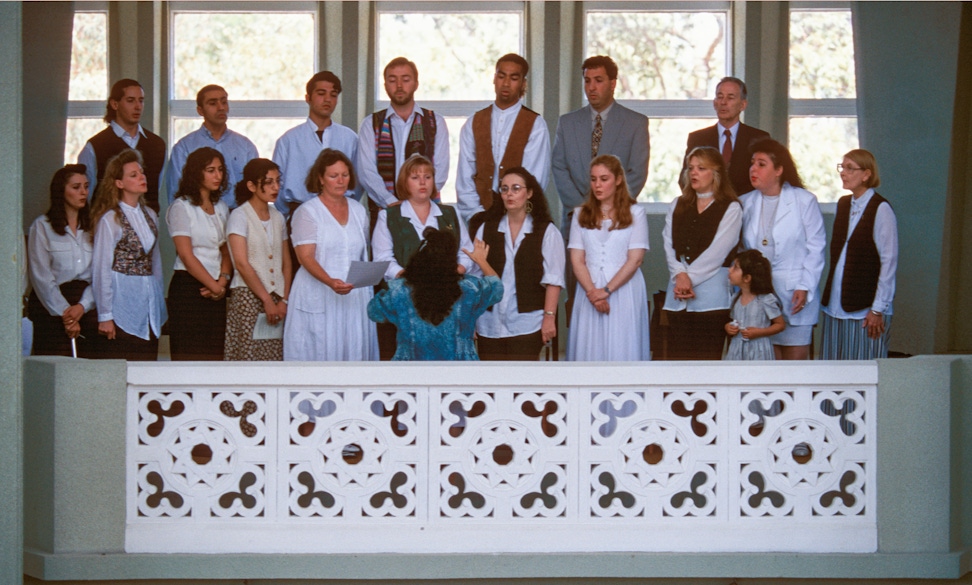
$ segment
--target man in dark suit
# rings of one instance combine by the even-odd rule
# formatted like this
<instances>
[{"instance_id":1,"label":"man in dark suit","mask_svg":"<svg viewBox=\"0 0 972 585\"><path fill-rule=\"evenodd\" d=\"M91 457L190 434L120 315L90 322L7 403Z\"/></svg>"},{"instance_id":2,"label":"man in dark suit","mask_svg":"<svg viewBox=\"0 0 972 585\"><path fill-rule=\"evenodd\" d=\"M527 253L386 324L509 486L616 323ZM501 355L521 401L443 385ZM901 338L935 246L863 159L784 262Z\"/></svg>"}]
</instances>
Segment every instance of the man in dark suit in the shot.
<instances>
[{"instance_id":1,"label":"man in dark suit","mask_svg":"<svg viewBox=\"0 0 972 585\"><path fill-rule=\"evenodd\" d=\"M740 116L747 106L747 91L745 83L740 79L733 77L724 77L716 87L716 94L713 105L718 117L718 124L690 133L687 140L686 158L679 179L680 186L684 187L684 173L687 163L687 155L694 148L701 146L710 146L720 150L727 164L730 181L738 196L753 190L749 178L750 157L749 145L757 139L770 136L766 131L740 123Z\"/></svg>"},{"instance_id":2,"label":"man in dark suit","mask_svg":"<svg viewBox=\"0 0 972 585\"><path fill-rule=\"evenodd\" d=\"M561 116L558 125L552 159L552 173L563 208L561 228L566 238L570 227L569 214L584 202L590 187L590 162L596 155L609 154L617 156L621 161L631 195L636 198L646 184L650 150L648 118L617 103L613 98L618 74L618 66L609 56L590 56L582 65L585 93L590 104Z\"/></svg>"}]
</instances>

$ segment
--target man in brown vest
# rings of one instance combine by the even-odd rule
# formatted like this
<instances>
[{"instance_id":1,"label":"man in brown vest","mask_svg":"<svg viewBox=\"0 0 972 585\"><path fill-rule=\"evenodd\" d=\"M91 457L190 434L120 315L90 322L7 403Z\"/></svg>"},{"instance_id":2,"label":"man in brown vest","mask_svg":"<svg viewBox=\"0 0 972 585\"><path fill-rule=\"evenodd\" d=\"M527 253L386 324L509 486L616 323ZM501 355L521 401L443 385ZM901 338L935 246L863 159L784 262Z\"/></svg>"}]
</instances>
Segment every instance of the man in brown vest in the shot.
<instances>
[{"instance_id":1,"label":"man in brown vest","mask_svg":"<svg viewBox=\"0 0 972 585\"><path fill-rule=\"evenodd\" d=\"M508 54L501 57L496 64L493 82L496 98L494 104L477 112L467 120L460 133L460 149L456 183L459 213L468 224L473 216L489 208L494 201L503 169L522 166L535 176L541 186L546 187L550 163L550 143L547 125L541 116L523 105L521 99L525 93L529 63L517 54Z\"/></svg>"}]
</instances>

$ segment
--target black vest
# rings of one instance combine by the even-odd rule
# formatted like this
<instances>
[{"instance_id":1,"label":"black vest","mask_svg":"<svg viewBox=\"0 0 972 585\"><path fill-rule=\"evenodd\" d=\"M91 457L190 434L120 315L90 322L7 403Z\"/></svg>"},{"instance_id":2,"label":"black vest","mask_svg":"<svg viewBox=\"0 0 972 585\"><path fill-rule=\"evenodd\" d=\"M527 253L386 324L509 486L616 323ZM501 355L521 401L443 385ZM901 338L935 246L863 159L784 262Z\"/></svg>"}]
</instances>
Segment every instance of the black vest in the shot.
<instances>
[{"instance_id":1,"label":"black vest","mask_svg":"<svg viewBox=\"0 0 972 585\"><path fill-rule=\"evenodd\" d=\"M850 221L851 195L844 196L838 202L830 249L830 267L822 298L823 306L829 306L834 272L845 243L847 247L843 275L840 304L845 312L854 312L869 308L873 303L879 280L881 267L881 260L873 237L874 225L877 209L885 199L875 192L868 203L848 241L847 236Z\"/></svg>"},{"instance_id":2,"label":"black vest","mask_svg":"<svg viewBox=\"0 0 972 585\"><path fill-rule=\"evenodd\" d=\"M673 212L672 227L672 246L678 259L690 264L702 254L711 244L717 232L722 219L729 206L730 202L716 200L700 214L695 203L686 206L681 199ZM735 245L725 259L723 266L729 266L734 258L735 250Z\"/></svg>"},{"instance_id":3,"label":"black vest","mask_svg":"<svg viewBox=\"0 0 972 585\"><path fill-rule=\"evenodd\" d=\"M545 299L546 287L540 283L544 273L542 248L543 238L549 222L535 222L531 233L526 233L514 258L514 270L517 299L517 309L520 314L543 309ZM490 246L486 261L502 276L506 263L504 234L498 231L499 220L492 220L483 224L483 241Z\"/></svg>"},{"instance_id":4,"label":"black vest","mask_svg":"<svg viewBox=\"0 0 972 585\"><path fill-rule=\"evenodd\" d=\"M158 213L160 209L158 198L160 177L164 166L166 154L166 144L160 137L143 128L145 135L140 137L135 149L142 153L147 184L145 199L149 207ZM104 175L105 169L109 160L122 151L130 147L117 135L109 125L102 131L89 139L94 151L97 164L96 182L100 182Z\"/></svg>"}]
</instances>

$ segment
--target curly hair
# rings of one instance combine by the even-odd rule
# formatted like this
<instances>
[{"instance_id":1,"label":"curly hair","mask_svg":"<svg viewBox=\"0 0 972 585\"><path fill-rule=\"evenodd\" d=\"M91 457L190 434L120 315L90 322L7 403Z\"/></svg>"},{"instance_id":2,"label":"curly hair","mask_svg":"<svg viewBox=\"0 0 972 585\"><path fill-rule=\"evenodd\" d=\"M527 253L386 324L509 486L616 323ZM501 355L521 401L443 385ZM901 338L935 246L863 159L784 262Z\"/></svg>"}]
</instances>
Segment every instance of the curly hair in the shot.
<instances>
[{"instance_id":1,"label":"curly hair","mask_svg":"<svg viewBox=\"0 0 972 585\"><path fill-rule=\"evenodd\" d=\"M454 304L462 295L459 283L462 277L457 271L457 262L458 242L452 234L429 227L423 231L423 243L407 264L403 276L406 282L411 287L411 299L420 317L433 325L439 325L451 312Z\"/></svg>"},{"instance_id":2,"label":"curly hair","mask_svg":"<svg viewBox=\"0 0 972 585\"><path fill-rule=\"evenodd\" d=\"M122 179L125 165L135 162L143 167L143 160L140 152L132 149L125 149L107 162L104 175L98 185L91 207L92 234L96 230L101 217L109 212L116 212L120 213L119 202L123 191L115 185L116 180ZM144 195L139 197L139 204L145 205Z\"/></svg>"},{"instance_id":3,"label":"curly hair","mask_svg":"<svg viewBox=\"0 0 972 585\"><path fill-rule=\"evenodd\" d=\"M688 164L692 158L699 158L704 165L713 170L713 177L714 197L716 201L725 202L737 201L737 196L728 177L726 165L720 152L712 146L701 146L693 149L686 157L686 163L682 178L685 185L682 191L682 195L679 199L679 205L691 205L695 203L697 194L690 184Z\"/></svg>"},{"instance_id":4,"label":"curly hair","mask_svg":"<svg viewBox=\"0 0 972 585\"><path fill-rule=\"evenodd\" d=\"M69 164L56 171L51 180L49 191L50 197L50 205L45 215L49 219L52 229L59 235L65 235L68 222L65 207L65 189L70 179L75 175L79 175L86 180L86 166L81 164ZM89 206L85 205L78 212L78 228L90 234L91 223L90 219Z\"/></svg>"},{"instance_id":5,"label":"curly hair","mask_svg":"<svg viewBox=\"0 0 972 585\"><path fill-rule=\"evenodd\" d=\"M280 171L279 167L276 163L269 159L263 158L256 158L250 160L245 166L243 170L243 175L240 181L236 184L234 193L237 206L241 205L249 200L255 194L249 190L247 183L252 182L258 190L265 184L267 175L270 171Z\"/></svg>"},{"instance_id":6,"label":"curly hair","mask_svg":"<svg viewBox=\"0 0 972 585\"><path fill-rule=\"evenodd\" d=\"M535 177L523 167L512 167L503 171L501 175L501 181L511 174L523 179L525 188L532 193L529 201L532 205L532 209L529 214L535 227L545 223L552 222L548 204L542 188ZM499 220L507 213L502 201L498 200L483 214L481 224L491 220Z\"/></svg>"},{"instance_id":7,"label":"curly hair","mask_svg":"<svg viewBox=\"0 0 972 585\"><path fill-rule=\"evenodd\" d=\"M783 168L783 172L780 178L781 183L788 183L794 187L805 188L792 156L787 148L779 142L771 138L764 137L753 142L750 146L750 154L753 156L758 153L766 154L774 164L774 168Z\"/></svg>"},{"instance_id":8,"label":"curly hair","mask_svg":"<svg viewBox=\"0 0 972 585\"><path fill-rule=\"evenodd\" d=\"M335 149L327 148L322 150L309 170L305 180L305 186L308 192L320 194L323 190L323 186L321 182L321 178L325 173L328 168L339 162L343 162L347 166L349 173L349 181L347 187L348 191L354 190L356 186L356 179L354 167L348 156L342 152Z\"/></svg>"},{"instance_id":9,"label":"curly hair","mask_svg":"<svg viewBox=\"0 0 972 585\"><path fill-rule=\"evenodd\" d=\"M197 207L202 204L201 192L205 168L215 159L219 159L220 164L223 168L222 180L219 189L209 193L209 200L214 204L218 202L222 194L228 188L228 174L225 167L225 160L222 153L210 147L202 147L189 154L186 161L175 198L184 198Z\"/></svg>"},{"instance_id":10,"label":"curly hair","mask_svg":"<svg viewBox=\"0 0 972 585\"><path fill-rule=\"evenodd\" d=\"M770 262L757 250L747 250L738 254L735 260L744 276L750 276L750 291L757 295L774 293L772 278L772 270Z\"/></svg>"},{"instance_id":11,"label":"curly hair","mask_svg":"<svg viewBox=\"0 0 972 585\"><path fill-rule=\"evenodd\" d=\"M596 166L601 165L606 167L620 182L615 189L614 202L615 219L609 229L623 229L633 224L633 218L631 212L631 207L634 203L630 195L621 161L615 155L598 155L591 161L590 166L591 171ZM599 229L603 218L600 209L600 204L594 195L593 190L589 189L586 200L580 210L578 220L581 227L588 229Z\"/></svg>"}]
</instances>

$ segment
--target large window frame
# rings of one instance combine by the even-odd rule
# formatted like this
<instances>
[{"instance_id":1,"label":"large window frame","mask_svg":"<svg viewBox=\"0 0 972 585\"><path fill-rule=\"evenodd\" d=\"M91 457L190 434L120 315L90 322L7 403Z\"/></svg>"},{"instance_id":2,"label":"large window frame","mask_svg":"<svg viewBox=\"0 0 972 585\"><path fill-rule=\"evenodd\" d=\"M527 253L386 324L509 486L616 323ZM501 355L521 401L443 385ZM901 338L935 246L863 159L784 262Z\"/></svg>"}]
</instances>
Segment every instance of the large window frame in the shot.
<instances>
[{"instance_id":1,"label":"large window frame","mask_svg":"<svg viewBox=\"0 0 972 585\"><path fill-rule=\"evenodd\" d=\"M733 18L732 1L669 2L639 3L633 6L631 2L619 1L585 2L583 16L582 52L587 58L588 34L588 14L593 13L613 12L626 13L684 13L688 12L709 13L723 13L725 17L725 75L733 75ZM654 126L661 120L699 120L696 129L711 125L715 117L712 102L716 84L723 75L719 75L709 80L708 94L704 98L688 99L617 99L618 103L647 116ZM652 150L649 162L649 182L639 196L639 201L651 212L664 212L677 193L649 192L652 174L659 155L658 142L652 139ZM583 105L587 104L586 96L581 92ZM679 144L684 147L684 137Z\"/></svg>"}]
</instances>

